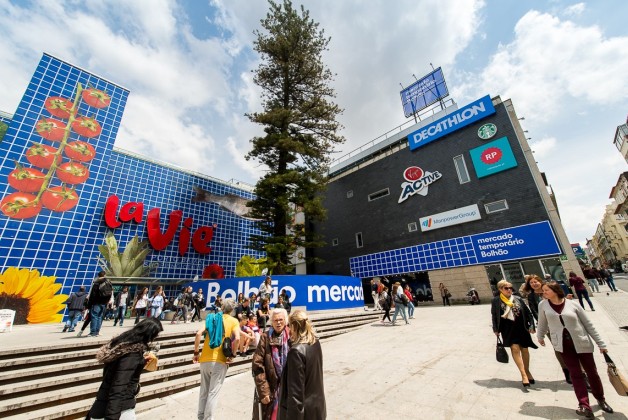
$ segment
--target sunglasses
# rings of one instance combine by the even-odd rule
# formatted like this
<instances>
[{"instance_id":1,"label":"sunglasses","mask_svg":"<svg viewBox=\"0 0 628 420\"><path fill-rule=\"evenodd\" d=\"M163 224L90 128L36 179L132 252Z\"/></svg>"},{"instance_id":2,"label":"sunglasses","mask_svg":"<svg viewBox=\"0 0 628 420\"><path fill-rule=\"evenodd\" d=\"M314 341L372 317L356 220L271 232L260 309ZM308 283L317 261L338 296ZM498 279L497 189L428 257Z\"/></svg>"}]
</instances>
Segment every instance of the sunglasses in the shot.
<instances>
[{"instance_id":1,"label":"sunglasses","mask_svg":"<svg viewBox=\"0 0 628 420\"><path fill-rule=\"evenodd\" d=\"M511 291L515 289L512 287L503 287L504 290L511 290Z\"/></svg>"}]
</instances>

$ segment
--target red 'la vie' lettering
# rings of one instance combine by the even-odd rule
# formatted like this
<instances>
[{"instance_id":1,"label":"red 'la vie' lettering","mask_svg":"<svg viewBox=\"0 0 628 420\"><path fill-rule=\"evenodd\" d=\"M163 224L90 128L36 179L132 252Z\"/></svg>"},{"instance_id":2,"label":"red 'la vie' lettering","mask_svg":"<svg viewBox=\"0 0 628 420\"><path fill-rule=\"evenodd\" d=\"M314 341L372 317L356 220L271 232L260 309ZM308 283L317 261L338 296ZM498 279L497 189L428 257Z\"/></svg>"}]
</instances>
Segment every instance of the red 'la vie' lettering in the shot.
<instances>
[{"instance_id":1,"label":"red 'la vie' lettering","mask_svg":"<svg viewBox=\"0 0 628 420\"><path fill-rule=\"evenodd\" d=\"M162 232L160 225L160 208L149 209L147 220L147 233L150 244L155 250L160 251L166 248L172 241L181 223L184 213L180 210L174 210L169 215L166 231ZM191 232L193 221L193 217L187 217L183 223L183 226L179 232L179 239L178 250L180 255L184 256L188 251L190 240L195 251L201 254L207 254L211 252L211 247L208 246L213 237L214 229L208 226L201 226L192 233ZM123 206L118 217L116 215L120 201L116 195L111 195L106 202L104 214L106 225L113 229L121 226L121 222L127 222L132 220L137 223L141 223L143 219L143 203L139 202L129 202Z\"/></svg>"}]
</instances>

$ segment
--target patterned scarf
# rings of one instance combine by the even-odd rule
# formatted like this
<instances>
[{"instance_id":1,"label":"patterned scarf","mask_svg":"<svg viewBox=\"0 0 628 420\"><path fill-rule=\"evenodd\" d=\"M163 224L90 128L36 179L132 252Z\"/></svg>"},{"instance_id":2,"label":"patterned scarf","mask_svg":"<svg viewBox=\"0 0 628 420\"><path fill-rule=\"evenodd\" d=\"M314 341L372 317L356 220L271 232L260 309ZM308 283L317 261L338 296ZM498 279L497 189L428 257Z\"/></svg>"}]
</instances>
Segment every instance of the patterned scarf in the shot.
<instances>
[{"instance_id":1,"label":"patterned scarf","mask_svg":"<svg viewBox=\"0 0 628 420\"><path fill-rule=\"evenodd\" d=\"M508 319L514 322L515 317L519 316L520 312L520 305L517 299L512 295L508 298L500 293L500 298L502 302L502 308L504 309L504 313L501 318Z\"/></svg>"},{"instance_id":2,"label":"patterned scarf","mask_svg":"<svg viewBox=\"0 0 628 420\"><path fill-rule=\"evenodd\" d=\"M282 372L286 362L289 349L289 330L287 326L278 337L272 337L276 334L272 326L269 329L268 334L271 344L279 342L277 345L271 345L271 355L277 376L281 381ZM281 386L277 386L273 400L273 405L271 419L276 419L278 408L278 404L280 397Z\"/></svg>"}]
</instances>

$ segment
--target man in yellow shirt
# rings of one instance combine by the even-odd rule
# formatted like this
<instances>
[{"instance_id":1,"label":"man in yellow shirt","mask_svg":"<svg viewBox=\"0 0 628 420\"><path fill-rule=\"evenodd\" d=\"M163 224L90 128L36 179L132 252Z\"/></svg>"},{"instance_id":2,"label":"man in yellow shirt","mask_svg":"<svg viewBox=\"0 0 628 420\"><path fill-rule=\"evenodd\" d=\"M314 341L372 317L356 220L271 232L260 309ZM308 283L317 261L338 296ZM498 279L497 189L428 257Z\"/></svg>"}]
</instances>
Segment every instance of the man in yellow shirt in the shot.
<instances>
[{"instance_id":1,"label":"man in yellow shirt","mask_svg":"<svg viewBox=\"0 0 628 420\"><path fill-rule=\"evenodd\" d=\"M196 335L194 349L193 363L200 363L201 383L199 397L198 420L213 420L213 414L216 408L218 394L224 381L229 363L234 359L225 357L222 349L222 345L212 349L209 346L210 338L206 337L199 358L199 348L201 337L205 336L206 328L199 329ZM223 300L221 308L223 323L224 337L232 337L232 348L237 349L239 344L240 334L240 328L238 320L231 315L235 305L234 299Z\"/></svg>"}]
</instances>

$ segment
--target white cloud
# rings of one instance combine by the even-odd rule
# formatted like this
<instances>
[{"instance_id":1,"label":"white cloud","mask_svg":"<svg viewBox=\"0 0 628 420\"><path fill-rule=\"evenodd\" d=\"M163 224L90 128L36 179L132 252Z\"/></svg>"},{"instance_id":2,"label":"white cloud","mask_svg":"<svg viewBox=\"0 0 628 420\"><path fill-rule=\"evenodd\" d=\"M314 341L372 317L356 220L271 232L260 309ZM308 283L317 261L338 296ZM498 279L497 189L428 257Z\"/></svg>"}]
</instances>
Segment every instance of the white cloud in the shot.
<instances>
[{"instance_id":1,"label":"white cloud","mask_svg":"<svg viewBox=\"0 0 628 420\"><path fill-rule=\"evenodd\" d=\"M570 6L568 7L564 10L564 14L567 16L578 16L583 14L586 9L586 4L582 2Z\"/></svg>"},{"instance_id":2,"label":"white cloud","mask_svg":"<svg viewBox=\"0 0 628 420\"><path fill-rule=\"evenodd\" d=\"M548 156L556 151L558 140L553 137L540 138L541 139L537 141L530 141L530 148L534 151L536 159L540 159Z\"/></svg>"}]
</instances>

